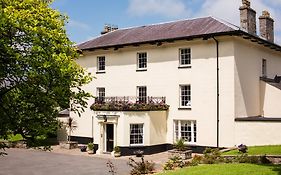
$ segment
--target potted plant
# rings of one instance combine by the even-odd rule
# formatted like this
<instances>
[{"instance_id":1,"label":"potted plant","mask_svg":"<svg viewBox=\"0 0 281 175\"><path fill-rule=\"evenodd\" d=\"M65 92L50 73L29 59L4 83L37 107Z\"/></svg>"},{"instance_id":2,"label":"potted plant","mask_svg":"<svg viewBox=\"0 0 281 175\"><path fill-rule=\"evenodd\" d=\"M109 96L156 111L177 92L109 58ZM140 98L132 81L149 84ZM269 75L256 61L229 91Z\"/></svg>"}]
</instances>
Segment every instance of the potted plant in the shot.
<instances>
[{"instance_id":1,"label":"potted plant","mask_svg":"<svg viewBox=\"0 0 281 175\"><path fill-rule=\"evenodd\" d=\"M94 143L88 143L87 148L88 146L88 151L87 149L88 154L94 154Z\"/></svg>"},{"instance_id":2,"label":"potted plant","mask_svg":"<svg viewBox=\"0 0 281 175\"><path fill-rule=\"evenodd\" d=\"M114 150L114 157L120 157L121 155L121 151L119 146L115 146L113 152Z\"/></svg>"},{"instance_id":3,"label":"potted plant","mask_svg":"<svg viewBox=\"0 0 281 175\"><path fill-rule=\"evenodd\" d=\"M81 152L86 152L87 150L87 146L81 146L80 148Z\"/></svg>"},{"instance_id":4,"label":"potted plant","mask_svg":"<svg viewBox=\"0 0 281 175\"><path fill-rule=\"evenodd\" d=\"M174 145L174 149L169 151L167 151L173 155L170 157L178 156L176 157L180 157L184 160L188 159L192 157L192 150L188 147L186 146L184 142L185 142L184 139L179 139Z\"/></svg>"}]
</instances>

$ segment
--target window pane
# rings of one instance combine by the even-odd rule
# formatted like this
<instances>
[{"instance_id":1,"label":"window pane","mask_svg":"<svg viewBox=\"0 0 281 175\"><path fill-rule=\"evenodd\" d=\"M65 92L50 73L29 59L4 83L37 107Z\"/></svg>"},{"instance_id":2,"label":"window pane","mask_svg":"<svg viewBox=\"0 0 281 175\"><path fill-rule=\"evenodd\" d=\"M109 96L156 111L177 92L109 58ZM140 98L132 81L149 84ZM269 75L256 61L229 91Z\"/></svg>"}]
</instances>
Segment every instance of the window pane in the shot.
<instances>
[{"instance_id":1,"label":"window pane","mask_svg":"<svg viewBox=\"0 0 281 175\"><path fill-rule=\"evenodd\" d=\"M179 125L179 121L175 121L175 136L176 140L178 140L181 138L185 140L187 142L195 142L197 141L196 128L196 121L187 121L181 120ZM180 131L181 136L179 139L178 131L179 133Z\"/></svg>"},{"instance_id":2,"label":"window pane","mask_svg":"<svg viewBox=\"0 0 281 175\"><path fill-rule=\"evenodd\" d=\"M146 68L147 66L147 53L138 53L138 68Z\"/></svg>"},{"instance_id":3,"label":"window pane","mask_svg":"<svg viewBox=\"0 0 281 175\"><path fill-rule=\"evenodd\" d=\"M146 86L141 86L137 87L138 89L138 101L141 103L146 103L147 99L147 90Z\"/></svg>"},{"instance_id":4,"label":"window pane","mask_svg":"<svg viewBox=\"0 0 281 175\"><path fill-rule=\"evenodd\" d=\"M100 102L104 102L105 96L105 88L97 88L97 93L98 101Z\"/></svg>"},{"instance_id":5,"label":"window pane","mask_svg":"<svg viewBox=\"0 0 281 175\"><path fill-rule=\"evenodd\" d=\"M97 67L98 71L106 70L105 69L105 57L98 57L98 63Z\"/></svg>"},{"instance_id":6,"label":"window pane","mask_svg":"<svg viewBox=\"0 0 281 175\"><path fill-rule=\"evenodd\" d=\"M143 144L143 124L131 124L130 127L130 144Z\"/></svg>"},{"instance_id":7,"label":"window pane","mask_svg":"<svg viewBox=\"0 0 281 175\"><path fill-rule=\"evenodd\" d=\"M181 94L180 97L180 105L183 106L191 106L191 90L190 85L181 85L180 88L181 92L179 93Z\"/></svg>"},{"instance_id":8,"label":"window pane","mask_svg":"<svg viewBox=\"0 0 281 175\"><path fill-rule=\"evenodd\" d=\"M190 48L185 48L187 49L180 49L180 65L186 65L191 64L191 52Z\"/></svg>"}]
</instances>

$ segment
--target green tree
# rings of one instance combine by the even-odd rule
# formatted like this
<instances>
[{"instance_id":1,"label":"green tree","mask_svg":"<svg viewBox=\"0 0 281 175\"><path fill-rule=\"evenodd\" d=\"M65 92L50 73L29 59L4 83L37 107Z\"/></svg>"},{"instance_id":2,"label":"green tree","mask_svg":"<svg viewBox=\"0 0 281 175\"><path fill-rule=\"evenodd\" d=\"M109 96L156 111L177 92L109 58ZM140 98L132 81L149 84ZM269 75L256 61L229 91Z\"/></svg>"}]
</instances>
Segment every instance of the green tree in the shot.
<instances>
[{"instance_id":1,"label":"green tree","mask_svg":"<svg viewBox=\"0 0 281 175\"><path fill-rule=\"evenodd\" d=\"M51 132L54 132L58 126L56 118L60 110L68 108L80 114L87 105L87 99L92 96L79 87L91 81L91 76L84 71L74 60L80 55L67 36L65 29L66 17L50 7L50 1L34 0L0 0L0 102L0 137L4 138L11 134L21 134L32 146L38 136L46 135Z\"/></svg>"}]
</instances>

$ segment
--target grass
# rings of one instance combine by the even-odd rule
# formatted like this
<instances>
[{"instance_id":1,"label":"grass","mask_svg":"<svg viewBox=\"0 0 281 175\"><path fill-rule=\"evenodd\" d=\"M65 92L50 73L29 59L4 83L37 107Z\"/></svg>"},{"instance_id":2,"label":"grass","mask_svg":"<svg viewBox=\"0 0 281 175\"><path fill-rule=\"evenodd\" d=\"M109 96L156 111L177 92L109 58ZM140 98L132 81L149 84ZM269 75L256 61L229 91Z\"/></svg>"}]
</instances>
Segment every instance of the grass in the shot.
<instances>
[{"instance_id":1,"label":"grass","mask_svg":"<svg viewBox=\"0 0 281 175\"><path fill-rule=\"evenodd\" d=\"M23 139L22 135L18 134L14 135L10 135L8 138L8 140L12 142L17 141L23 140Z\"/></svg>"},{"instance_id":2,"label":"grass","mask_svg":"<svg viewBox=\"0 0 281 175\"><path fill-rule=\"evenodd\" d=\"M12 135L13 134L9 135L7 140L12 142L19 141L23 140L23 138L20 134ZM2 139L0 138L0 140L4 140Z\"/></svg>"},{"instance_id":3,"label":"grass","mask_svg":"<svg viewBox=\"0 0 281 175\"><path fill-rule=\"evenodd\" d=\"M281 173L281 165L266 165L246 164L213 164L211 165L201 165L193 167L189 167L181 169L179 169L175 171L168 171L163 173L157 174L160 175L205 175L203 174L212 175L280 175Z\"/></svg>"},{"instance_id":4,"label":"grass","mask_svg":"<svg viewBox=\"0 0 281 175\"><path fill-rule=\"evenodd\" d=\"M271 145L269 146L252 146L248 147L248 154L251 155L281 155L281 145ZM224 152L223 155L237 155L242 154L237 151L239 150L230 150L232 151Z\"/></svg>"}]
</instances>

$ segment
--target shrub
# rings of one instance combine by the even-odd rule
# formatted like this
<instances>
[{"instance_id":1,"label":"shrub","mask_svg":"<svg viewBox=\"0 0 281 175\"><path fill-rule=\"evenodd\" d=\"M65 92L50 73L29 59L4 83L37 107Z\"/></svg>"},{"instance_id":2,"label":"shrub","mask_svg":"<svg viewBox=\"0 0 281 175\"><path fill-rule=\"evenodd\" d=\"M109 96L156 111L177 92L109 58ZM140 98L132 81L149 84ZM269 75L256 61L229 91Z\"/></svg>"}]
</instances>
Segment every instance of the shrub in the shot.
<instances>
[{"instance_id":1,"label":"shrub","mask_svg":"<svg viewBox=\"0 0 281 175\"><path fill-rule=\"evenodd\" d=\"M223 162L224 159L221 156L221 151L220 153L219 149L215 148L215 149L210 148L206 148L203 154L204 154L203 157L203 163L207 164L211 164Z\"/></svg>"},{"instance_id":2,"label":"shrub","mask_svg":"<svg viewBox=\"0 0 281 175\"><path fill-rule=\"evenodd\" d=\"M201 163L202 163L203 159L203 157L198 155L195 155L189 164L191 166L196 166Z\"/></svg>"},{"instance_id":3,"label":"shrub","mask_svg":"<svg viewBox=\"0 0 281 175\"><path fill-rule=\"evenodd\" d=\"M181 168L187 166L187 163L179 156L174 156L170 157L168 161L164 164L163 169L166 170L172 170L178 167Z\"/></svg>"},{"instance_id":4,"label":"shrub","mask_svg":"<svg viewBox=\"0 0 281 175\"><path fill-rule=\"evenodd\" d=\"M175 168L174 163L172 160L169 160L164 164L163 169L166 170L173 170Z\"/></svg>"},{"instance_id":5,"label":"shrub","mask_svg":"<svg viewBox=\"0 0 281 175\"><path fill-rule=\"evenodd\" d=\"M139 175L144 174L153 173L153 172L155 169L155 163L147 161L145 161L143 157L142 157L140 162L135 161L133 158L129 158L129 159L128 165L132 168L130 172L131 175Z\"/></svg>"}]
</instances>

